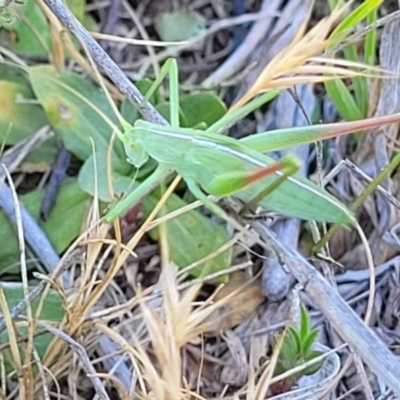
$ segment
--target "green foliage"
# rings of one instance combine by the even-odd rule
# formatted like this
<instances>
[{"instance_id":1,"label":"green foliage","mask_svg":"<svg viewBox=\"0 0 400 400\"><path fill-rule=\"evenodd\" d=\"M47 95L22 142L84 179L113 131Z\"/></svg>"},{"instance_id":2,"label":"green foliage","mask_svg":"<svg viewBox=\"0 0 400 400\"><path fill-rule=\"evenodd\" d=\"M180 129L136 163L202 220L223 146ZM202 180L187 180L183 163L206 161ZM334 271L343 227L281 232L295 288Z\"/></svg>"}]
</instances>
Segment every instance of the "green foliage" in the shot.
<instances>
[{"instance_id":1,"label":"green foliage","mask_svg":"<svg viewBox=\"0 0 400 400\"><path fill-rule=\"evenodd\" d=\"M227 110L226 105L222 102L218 96L211 92L205 92L201 93L197 93L185 95L181 97L179 106L184 118L184 123L183 127L197 127L203 123L205 124L205 128L210 126L221 119L226 114Z\"/></svg>"},{"instance_id":2,"label":"green foliage","mask_svg":"<svg viewBox=\"0 0 400 400\"><path fill-rule=\"evenodd\" d=\"M281 374L303 364L308 361L310 361L320 355L320 352L313 349L313 347L319 331L310 329L310 317L305 307L302 306L301 311L300 325L298 329L291 327L289 327L283 342L276 367L275 371L275 375ZM316 372L321 367L321 363L317 363L302 370L294 375L294 376L297 381L302 375L310 375Z\"/></svg>"},{"instance_id":3,"label":"green foliage","mask_svg":"<svg viewBox=\"0 0 400 400\"><path fill-rule=\"evenodd\" d=\"M14 8L12 23L5 25L8 31L12 34L8 40L11 42L9 46L11 50L29 55L42 56L46 56L52 52L52 42L51 31L47 20L36 0L22 0L18 6ZM84 26L91 30L95 27L91 18L84 13L85 1L79 0L67 0L66 2L69 8L78 19L82 22Z\"/></svg>"},{"instance_id":4,"label":"green foliage","mask_svg":"<svg viewBox=\"0 0 400 400\"><path fill-rule=\"evenodd\" d=\"M23 75L16 70L7 66L0 64L0 142L9 145L15 144L28 137L47 124L46 116L41 106L36 102L32 102L34 99L34 94L30 85Z\"/></svg>"},{"instance_id":5,"label":"green foliage","mask_svg":"<svg viewBox=\"0 0 400 400\"><path fill-rule=\"evenodd\" d=\"M79 174L78 181L82 189L93 195L96 190L96 183L100 201L110 201L107 176L108 172L107 163L109 148L114 126L118 123L106 96L102 92L86 79L78 74L67 71L60 73L56 72L54 68L49 66L40 66L29 69L29 75L34 91L45 111L49 122L56 133L61 137L66 148L77 157L85 162ZM133 166L126 161L123 147L119 140L115 140L113 150L111 154L111 168L115 193L120 194L128 188L135 173ZM95 166L94 159L98 160Z\"/></svg>"},{"instance_id":6,"label":"green foliage","mask_svg":"<svg viewBox=\"0 0 400 400\"><path fill-rule=\"evenodd\" d=\"M57 134L62 138L66 148L81 160L86 160L93 152L93 142L96 151L107 153L111 136L113 132L113 127L117 124L117 120L105 95L86 78L69 71L58 72L53 66L41 65L29 69L29 78L35 94L46 113L48 121ZM124 152L122 144L116 141L113 150L116 159L121 160L121 164L113 166L118 170L129 170L128 164L124 162Z\"/></svg>"},{"instance_id":7,"label":"green foliage","mask_svg":"<svg viewBox=\"0 0 400 400\"><path fill-rule=\"evenodd\" d=\"M350 85L346 85L341 81L338 80L325 82L325 87L330 98L331 98L342 117L347 120L353 120L360 119L368 115L368 94L367 77L352 77ZM383 0L366 0L357 7L351 12L340 22L331 35L334 44L336 43L335 39L344 39L351 29L361 22L366 19L369 24L375 22L377 18L377 11ZM369 65L374 65L375 61L376 39L376 31L374 29L365 36L364 48L362 52L358 51L355 44L348 45L343 51L345 58L350 61L360 62L364 56L364 62ZM334 0L329 1L331 9L335 8L340 1Z\"/></svg>"}]
</instances>

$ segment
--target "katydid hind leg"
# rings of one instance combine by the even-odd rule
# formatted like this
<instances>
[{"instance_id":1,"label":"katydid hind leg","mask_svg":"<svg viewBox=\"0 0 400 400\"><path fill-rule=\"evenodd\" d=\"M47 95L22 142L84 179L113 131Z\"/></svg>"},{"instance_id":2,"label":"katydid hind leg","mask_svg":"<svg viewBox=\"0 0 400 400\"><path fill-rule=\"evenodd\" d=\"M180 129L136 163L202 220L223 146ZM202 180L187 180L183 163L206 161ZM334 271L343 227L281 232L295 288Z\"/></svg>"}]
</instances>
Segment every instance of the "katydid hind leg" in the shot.
<instances>
[{"instance_id":1,"label":"katydid hind leg","mask_svg":"<svg viewBox=\"0 0 400 400\"><path fill-rule=\"evenodd\" d=\"M235 228L240 232L247 236L253 236L251 232L244 228L241 224L231 217L222 209L215 203L206 196L194 180L190 179L185 179L187 185L193 196L202 202L206 208L207 208L217 216L224 220ZM262 241L257 237L253 238L262 246L268 249L270 249L268 245Z\"/></svg>"},{"instance_id":2,"label":"katydid hind leg","mask_svg":"<svg viewBox=\"0 0 400 400\"><path fill-rule=\"evenodd\" d=\"M294 162L286 165L288 166L282 170L283 174L284 175L280 176L272 182L264 189L252 199L244 206L240 212L242 214L248 212L252 207L257 205L260 202L267 196L275 190L285 182L287 178L297 173L300 167L300 164Z\"/></svg>"}]
</instances>

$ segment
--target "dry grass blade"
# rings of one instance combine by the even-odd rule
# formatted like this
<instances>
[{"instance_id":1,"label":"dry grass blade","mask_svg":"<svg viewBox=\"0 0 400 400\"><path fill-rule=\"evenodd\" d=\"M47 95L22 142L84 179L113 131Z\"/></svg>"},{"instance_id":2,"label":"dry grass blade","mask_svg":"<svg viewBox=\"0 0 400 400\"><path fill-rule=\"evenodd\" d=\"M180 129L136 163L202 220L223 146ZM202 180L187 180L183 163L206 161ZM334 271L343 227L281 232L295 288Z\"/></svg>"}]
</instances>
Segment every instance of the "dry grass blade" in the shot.
<instances>
[{"instance_id":1,"label":"dry grass blade","mask_svg":"<svg viewBox=\"0 0 400 400\"><path fill-rule=\"evenodd\" d=\"M31 357L33 346L34 329L35 325L32 316L32 311L29 294L29 289L28 274L26 262L26 257L24 235L20 208L17 193L10 174L8 170L3 166L4 171L9 183L14 203L15 211L15 216L20 254L21 270L23 293L26 309L28 328L28 339L25 347L24 348L24 359L20 371L21 373L20 378L22 381L20 387L20 395L28 400L33 398L34 387L32 386L34 381L31 366Z\"/></svg>"},{"instance_id":2,"label":"dry grass blade","mask_svg":"<svg viewBox=\"0 0 400 400\"><path fill-rule=\"evenodd\" d=\"M180 45L184 45L188 43L187 41L167 42L140 39L136 39L120 37L112 35L99 33L95 32L90 32L93 37L97 39L105 40L130 44L136 45L149 46L160 47L164 47Z\"/></svg>"},{"instance_id":3,"label":"dry grass blade","mask_svg":"<svg viewBox=\"0 0 400 400\"><path fill-rule=\"evenodd\" d=\"M285 337L287 333L287 326L283 332L280 336L278 341L274 349L270 362L268 366L264 371L259 380L257 384L254 400L264 400L267 395L268 389L270 386L272 377L277 363L281 348L283 344Z\"/></svg>"},{"instance_id":4,"label":"dry grass blade","mask_svg":"<svg viewBox=\"0 0 400 400\"><path fill-rule=\"evenodd\" d=\"M110 399L102 383L98 377L96 371L91 363L89 358L83 346L82 346L74 340L68 335L64 332L60 330L55 328L48 324L43 322L38 322L38 324L62 340L66 342L69 346L77 355L88 377L91 381L95 389L100 400L110 400Z\"/></svg>"},{"instance_id":5,"label":"dry grass blade","mask_svg":"<svg viewBox=\"0 0 400 400\"><path fill-rule=\"evenodd\" d=\"M300 84L322 82L338 78L352 77L362 75L369 75L366 71L382 72L381 70L361 63L350 62L345 60L331 59L317 56L333 43L329 36L334 25L338 20L343 10L338 8L332 12L329 16L322 20L308 32L306 33L308 20L302 25L291 43L276 55L263 70L248 91L231 107L231 111L239 108L258 95L273 89L281 89ZM359 69L357 72L348 68L355 67ZM335 64L330 67L329 64Z\"/></svg>"}]
</instances>

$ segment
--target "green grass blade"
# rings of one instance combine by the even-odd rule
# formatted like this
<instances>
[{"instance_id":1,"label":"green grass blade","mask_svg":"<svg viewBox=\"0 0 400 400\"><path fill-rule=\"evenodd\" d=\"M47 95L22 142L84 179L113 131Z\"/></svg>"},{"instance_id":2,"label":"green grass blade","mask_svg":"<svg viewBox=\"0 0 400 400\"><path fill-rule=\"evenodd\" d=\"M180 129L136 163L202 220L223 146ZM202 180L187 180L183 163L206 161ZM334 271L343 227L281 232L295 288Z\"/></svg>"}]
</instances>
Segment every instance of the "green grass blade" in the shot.
<instances>
[{"instance_id":1,"label":"green grass blade","mask_svg":"<svg viewBox=\"0 0 400 400\"><path fill-rule=\"evenodd\" d=\"M368 16L371 12L375 10L382 4L383 0L366 0L358 7L349 14L343 20L335 29L330 36L333 38L346 30L354 27Z\"/></svg>"},{"instance_id":2,"label":"green grass blade","mask_svg":"<svg viewBox=\"0 0 400 400\"><path fill-rule=\"evenodd\" d=\"M209 127L206 132L211 133L221 133L233 125L238 121L242 119L255 110L270 101L277 97L282 91L277 90L273 90L266 93L249 102L249 103L238 109L233 111L228 111L228 113L218 121Z\"/></svg>"},{"instance_id":3,"label":"green grass blade","mask_svg":"<svg viewBox=\"0 0 400 400\"><path fill-rule=\"evenodd\" d=\"M359 108L360 112L363 117L367 116L367 107L368 103L367 92L367 81L364 76L360 76L352 79L352 83L354 91L355 102ZM356 45L349 45L343 50L345 55L346 59L357 62L359 58L357 51Z\"/></svg>"},{"instance_id":4,"label":"green grass blade","mask_svg":"<svg viewBox=\"0 0 400 400\"><path fill-rule=\"evenodd\" d=\"M365 38L364 53L364 62L369 65L374 65L376 58L376 45L377 37L376 28L367 33ZM378 15L378 11L376 7L375 9L370 12L370 13L367 17L367 23L372 24L376 22Z\"/></svg>"},{"instance_id":5,"label":"green grass blade","mask_svg":"<svg viewBox=\"0 0 400 400\"><path fill-rule=\"evenodd\" d=\"M328 94L334 103L340 114L343 118L349 121L360 119L364 117L362 111L357 104L354 98L347 87L342 80L338 80L331 81L325 82L325 87Z\"/></svg>"}]
</instances>

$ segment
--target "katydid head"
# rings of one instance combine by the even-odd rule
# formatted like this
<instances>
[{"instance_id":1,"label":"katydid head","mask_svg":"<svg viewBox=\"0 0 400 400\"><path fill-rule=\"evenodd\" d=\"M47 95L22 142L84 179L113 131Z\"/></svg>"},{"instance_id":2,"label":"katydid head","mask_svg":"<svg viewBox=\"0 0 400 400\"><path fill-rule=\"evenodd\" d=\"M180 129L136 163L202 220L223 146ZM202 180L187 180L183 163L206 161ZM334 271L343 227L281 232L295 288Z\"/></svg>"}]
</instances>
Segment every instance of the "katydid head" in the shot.
<instances>
[{"instance_id":1,"label":"katydid head","mask_svg":"<svg viewBox=\"0 0 400 400\"><path fill-rule=\"evenodd\" d=\"M126 155L127 157L127 161L133 165L138 168L142 167L148 160L149 156L143 145L141 144L139 140L135 140L135 136L133 133L135 128L132 127L124 133L125 137L123 141Z\"/></svg>"}]
</instances>

